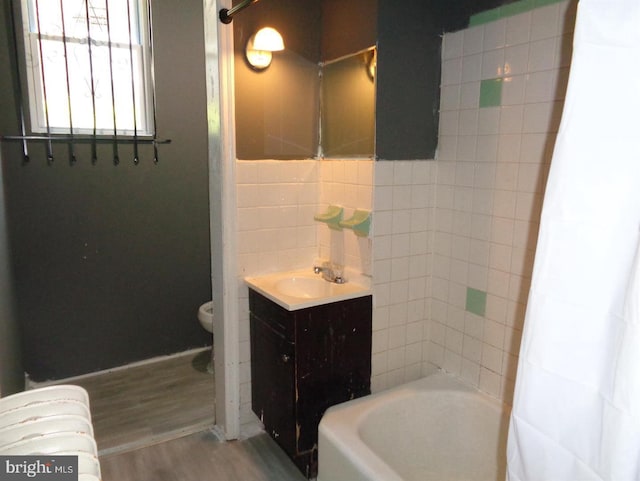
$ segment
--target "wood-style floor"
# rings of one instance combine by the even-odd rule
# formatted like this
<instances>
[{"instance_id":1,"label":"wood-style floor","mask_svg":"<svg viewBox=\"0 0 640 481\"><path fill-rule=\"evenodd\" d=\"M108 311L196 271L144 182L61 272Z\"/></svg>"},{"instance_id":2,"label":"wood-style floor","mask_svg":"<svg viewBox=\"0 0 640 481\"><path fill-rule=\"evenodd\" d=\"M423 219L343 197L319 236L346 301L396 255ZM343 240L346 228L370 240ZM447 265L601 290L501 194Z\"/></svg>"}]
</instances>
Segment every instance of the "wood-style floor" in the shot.
<instances>
[{"instance_id":1,"label":"wood-style floor","mask_svg":"<svg viewBox=\"0 0 640 481\"><path fill-rule=\"evenodd\" d=\"M211 350L192 352L121 370L106 372L75 379L73 383L83 386L89 392L94 433L100 454L106 454L125 451L172 439L212 427L214 423L214 375L206 371L211 355Z\"/></svg>"},{"instance_id":2,"label":"wood-style floor","mask_svg":"<svg viewBox=\"0 0 640 481\"><path fill-rule=\"evenodd\" d=\"M220 442L211 430L214 423L214 376L206 371L212 351L208 350L187 354L129 368L73 379L73 383L83 386L89 392L94 433L99 449L103 481L305 481L304 477L279 447L264 433L242 441Z\"/></svg>"},{"instance_id":3,"label":"wood-style floor","mask_svg":"<svg viewBox=\"0 0 640 481\"><path fill-rule=\"evenodd\" d=\"M220 442L210 431L206 431L152 446L124 453L100 457L103 481L305 481L306 479L278 446L264 433L242 441Z\"/></svg>"}]
</instances>

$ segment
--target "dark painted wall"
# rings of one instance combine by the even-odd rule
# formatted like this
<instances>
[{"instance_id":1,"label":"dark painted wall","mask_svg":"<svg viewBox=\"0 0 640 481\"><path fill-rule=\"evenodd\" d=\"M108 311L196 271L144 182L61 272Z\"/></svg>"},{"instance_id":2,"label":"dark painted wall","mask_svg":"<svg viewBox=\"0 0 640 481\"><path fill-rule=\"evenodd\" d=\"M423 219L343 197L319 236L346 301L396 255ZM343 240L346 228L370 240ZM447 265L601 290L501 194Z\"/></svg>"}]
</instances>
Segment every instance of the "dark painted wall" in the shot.
<instances>
[{"instance_id":1,"label":"dark painted wall","mask_svg":"<svg viewBox=\"0 0 640 481\"><path fill-rule=\"evenodd\" d=\"M376 108L376 158L388 160L407 159L429 159L434 157L437 141L440 70L440 31L429 5L422 0L404 0L400 2L392 0L378 0L378 62Z\"/></svg>"},{"instance_id":2,"label":"dark painted wall","mask_svg":"<svg viewBox=\"0 0 640 481\"><path fill-rule=\"evenodd\" d=\"M474 14L494 8L501 5L512 3L519 0L433 0L428 3L435 18L438 18L438 23L443 32L451 32L463 29L468 27L470 17Z\"/></svg>"},{"instance_id":3,"label":"dark painted wall","mask_svg":"<svg viewBox=\"0 0 640 481\"><path fill-rule=\"evenodd\" d=\"M15 314L12 279L10 268L10 258L6 222L3 172L0 165L0 397L20 391L24 388L24 376L21 359L20 342L17 319Z\"/></svg>"},{"instance_id":4,"label":"dark painted wall","mask_svg":"<svg viewBox=\"0 0 640 481\"><path fill-rule=\"evenodd\" d=\"M141 148L141 164L134 166L130 148L120 147L121 165L113 166L111 145L100 145L97 163L92 166L87 148L77 147L79 161L71 167L65 145L57 145L54 164L47 166L42 145L30 146L31 161L23 166L18 144L5 142L3 148L9 230L15 278L17 316L21 327L25 370L35 380L63 378L210 344L210 336L200 327L196 316L199 305L211 298L208 213L207 134L202 0L153 0L153 12L158 136L171 139L173 143L159 147L159 164L153 165L151 148ZM0 42L0 93L0 134L18 133L18 124L14 100L15 78L8 56L8 36L4 27ZM2 13L6 17L6 1Z\"/></svg>"}]
</instances>

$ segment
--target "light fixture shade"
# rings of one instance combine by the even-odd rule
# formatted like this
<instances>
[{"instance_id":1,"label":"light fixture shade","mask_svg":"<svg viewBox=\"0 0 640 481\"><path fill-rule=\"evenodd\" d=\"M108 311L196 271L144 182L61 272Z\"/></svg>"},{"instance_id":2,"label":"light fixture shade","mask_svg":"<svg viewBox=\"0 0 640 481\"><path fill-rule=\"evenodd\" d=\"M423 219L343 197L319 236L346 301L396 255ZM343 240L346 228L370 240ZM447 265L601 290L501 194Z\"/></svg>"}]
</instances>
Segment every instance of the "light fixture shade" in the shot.
<instances>
[{"instance_id":1,"label":"light fixture shade","mask_svg":"<svg viewBox=\"0 0 640 481\"><path fill-rule=\"evenodd\" d=\"M272 59L272 52L264 50L259 50L247 49L245 52L246 58L251 68L258 71L266 69L271 63Z\"/></svg>"},{"instance_id":2,"label":"light fixture shade","mask_svg":"<svg viewBox=\"0 0 640 481\"><path fill-rule=\"evenodd\" d=\"M248 40L245 51L246 58L250 66L255 70L264 70L270 65L272 58L272 52L284 50L284 42L278 31L270 27L266 27L261 29Z\"/></svg>"},{"instance_id":3,"label":"light fixture shade","mask_svg":"<svg viewBox=\"0 0 640 481\"><path fill-rule=\"evenodd\" d=\"M252 47L256 50L271 51L271 52L284 50L285 46L282 37L276 29L269 27L264 27L257 32L253 37Z\"/></svg>"}]
</instances>

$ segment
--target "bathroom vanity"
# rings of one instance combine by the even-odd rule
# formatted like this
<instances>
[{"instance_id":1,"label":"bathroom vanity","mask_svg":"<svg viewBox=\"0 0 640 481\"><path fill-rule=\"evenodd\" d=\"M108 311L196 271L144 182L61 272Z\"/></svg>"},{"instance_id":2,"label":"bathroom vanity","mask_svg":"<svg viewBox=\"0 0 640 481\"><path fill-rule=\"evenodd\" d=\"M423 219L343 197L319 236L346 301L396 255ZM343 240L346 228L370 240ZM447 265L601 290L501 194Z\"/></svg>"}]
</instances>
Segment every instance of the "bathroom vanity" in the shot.
<instances>
[{"instance_id":1,"label":"bathroom vanity","mask_svg":"<svg viewBox=\"0 0 640 481\"><path fill-rule=\"evenodd\" d=\"M249 283L252 396L252 409L263 423L267 432L283 449L308 478L317 476L318 424L327 407L370 393L371 361L371 334L372 300L371 294L290 310L264 295Z\"/></svg>"}]
</instances>

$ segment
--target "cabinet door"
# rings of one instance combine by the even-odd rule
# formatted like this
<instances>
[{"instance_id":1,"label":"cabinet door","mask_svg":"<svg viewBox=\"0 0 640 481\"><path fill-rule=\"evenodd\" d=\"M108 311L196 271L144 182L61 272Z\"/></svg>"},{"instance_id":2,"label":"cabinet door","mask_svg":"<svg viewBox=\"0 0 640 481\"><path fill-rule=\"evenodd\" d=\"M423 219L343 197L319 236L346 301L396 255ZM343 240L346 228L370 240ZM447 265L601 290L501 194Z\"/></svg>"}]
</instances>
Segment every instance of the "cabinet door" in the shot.
<instances>
[{"instance_id":1,"label":"cabinet door","mask_svg":"<svg viewBox=\"0 0 640 481\"><path fill-rule=\"evenodd\" d=\"M371 296L339 302L303 311L297 318L296 329L296 353L298 390L297 407L297 421L300 425L298 440L298 448L300 452L313 448L317 442L317 430L320 419L328 407L355 398L370 394L371 360Z\"/></svg>"},{"instance_id":2,"label":"cabinet door","mask_svg":"<svg viewBox=\"0 0 640 481\"><path fill-rule=\"evenodd\" d=\"M296 431L294 409L295 394L294 369L294 354L293 343L286 340L282 334L274 330L266 323L252 313L250 317L251 327L251 366L252 388L252 409L262 421L266 430L287 453L295 454L295 435Z\"/></svg>"}]
</instances>

